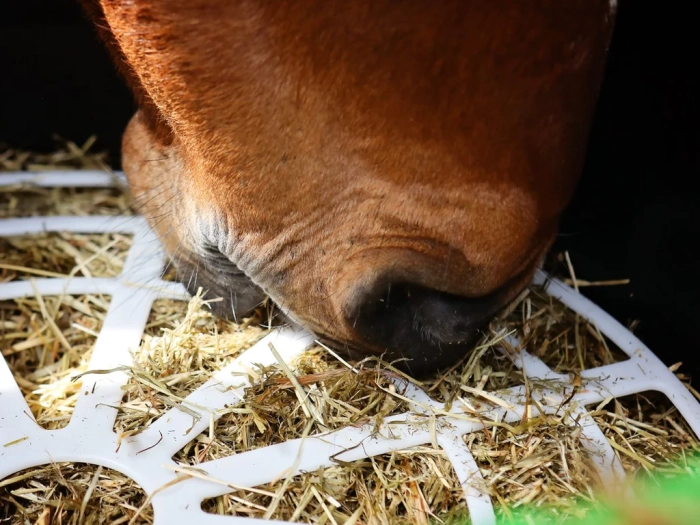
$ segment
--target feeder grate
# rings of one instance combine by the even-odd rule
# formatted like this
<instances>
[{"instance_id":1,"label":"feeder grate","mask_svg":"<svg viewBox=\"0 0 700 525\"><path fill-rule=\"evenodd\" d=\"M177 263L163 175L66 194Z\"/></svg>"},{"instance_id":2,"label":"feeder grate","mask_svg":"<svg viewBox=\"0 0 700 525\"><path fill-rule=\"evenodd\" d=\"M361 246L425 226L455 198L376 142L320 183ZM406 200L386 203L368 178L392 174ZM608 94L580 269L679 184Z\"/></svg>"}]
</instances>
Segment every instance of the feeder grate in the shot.
<instances>
[{"instance_id":1,"label":"feeder grate","mask_svg":"<svg viewBox=\"0 0 700 525\"><path fill-rule=\"evenodd\" d=\"M201 509L201 501L231 492L227 486L254 487L274 481L282 475L293 475L335 465L335 459L350 461L432 443L442 448L458 475L473 525L494 525L497 521L490 497L478 488L486 486L475 461L462 437L483 429L482 423L466 414L458 401L448 410L414 385L397 384L411 402L411 411L386 418L378 432L371 426L348 428L264 447L197 465L211 480L192 477L168 486L175 478L173 455L208 427L220 409L239 403L247 384L245 369L253 364L272 365L277 361L268 348L271 342L287 362L313 344L314 336L301 328L277 328L186 398L188 414L173 408L140 433L120 441L113 427L128 375L118 371L84 376L80 397L68 426L59 430L45 430L37 424L5 360L0 360L0 480L27 468L57 462L91 463L114 469L133 479L151 496L156 525L281 523L249 517L227 517L208 514ZM131 365L130 349L139 345L153 300L190 298L182 285L160 280L165 253L142 217L56 217L0 219L0 237L49 232L132 234L134 239L121 275L113 278L41 278L0 284L0 301L35 295L86 294L108 294L113 298L94 348L89 370L110 370ZM672 372L640 341L604 311L561 282L540 272L535 279L548 293L591 322L631 359L581 372L581 386L569 401L581 427L582 444L591 454L603 482L611 488L625 478L624 470L608 441L584 407L607 399L653 390L665 394L685 418L696 435L700 435L700 405ZM555 413L572 391L571 377L553 372L544 362L524 350L516 355L516 365L533 383L529 393L524 385L493 393L501 403L481 414L482 419L514 424L522 419L529 395L548 413ZM109 187L120 184L124 177L97 172L3 173L0 184L5 186L26 184L47 187ZM510 336L509 345L517 349L518 341ZM193 423L192 410L199 416Z\"/></svg>"}]
</instances>

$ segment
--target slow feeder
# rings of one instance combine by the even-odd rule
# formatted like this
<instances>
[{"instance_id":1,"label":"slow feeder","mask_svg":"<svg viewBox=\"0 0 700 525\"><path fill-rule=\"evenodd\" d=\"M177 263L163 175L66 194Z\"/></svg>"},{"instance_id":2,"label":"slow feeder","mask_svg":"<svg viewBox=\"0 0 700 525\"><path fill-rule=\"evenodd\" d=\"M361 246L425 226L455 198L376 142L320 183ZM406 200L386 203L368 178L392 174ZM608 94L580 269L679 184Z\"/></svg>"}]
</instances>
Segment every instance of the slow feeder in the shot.
<instances>
[{"instance_id":1,"label":"slow feeder","mask_svg":"<svg viewBox=\"0 0 700 525\"><path fill-rule=\"evenodd\" d=\"M118 368L132 365L130 350L139 346L153 301L164 298L188 300L188 294L182 285L162 280L164 252L142 217L37 217L0 220L0 237L59 231L82 233L121 233L134 235L121 275L113 278L39 278L0 284L0 301L36 295L107 294L112 298L89 363L89 373L83 376L82 393L67 427L59 430L44 430L36 422L5 360L0 360L0 480L26 468L56 462L78 462L100 465L119 471L135 481L150 495L157 525L280 523L256 518L215 516L201 511L202 500L231 492L231 487L256 487L284 477L332 466L337 460L349 461L432 443L442 448L457 474L473 525L495 525L496 517L491 498L479 488L485 486L479 468L462 437L485 428L481 421L520 422L533 399L545 413L556 413L565 402L570 405L581 429L581 443L590 454L605 486L618 487L626 475L610 444L585 407L608 399L652 390L664 393L682 414L696 435L700 435L700 405L670 370L631 333L601 309L563 283L539 272L534 284L546 285L545 291L587 319L629 356L629 360L582 371L580 387L574 390L569 375L556 373L538 358L523 350L515 355L516 365L534 386L527 393L525 385L490 393L495 400L475 420L458 400L448 409L412 384L396 378L396 386L412 407L409 411L386 418L378 430L371 426L351 427L252 450L221 459L201 463L197 469L207 480L192 476L175 484L173 455L210 425L221 409L239 404L245 388L249 386L244 372L252 366L278 363L270 344L287 363L315 342L313 335L300 328L277 328L186 398L187 413L174 407L139 434L123 439L112 430L128 375ZM14 173L0 175L1 185L29 184L47 187L110 187L120 180L100 172L77 171L34 174ZM514 349L520 345L512 335L505 340Z\"/></svg>"}]
</instances>

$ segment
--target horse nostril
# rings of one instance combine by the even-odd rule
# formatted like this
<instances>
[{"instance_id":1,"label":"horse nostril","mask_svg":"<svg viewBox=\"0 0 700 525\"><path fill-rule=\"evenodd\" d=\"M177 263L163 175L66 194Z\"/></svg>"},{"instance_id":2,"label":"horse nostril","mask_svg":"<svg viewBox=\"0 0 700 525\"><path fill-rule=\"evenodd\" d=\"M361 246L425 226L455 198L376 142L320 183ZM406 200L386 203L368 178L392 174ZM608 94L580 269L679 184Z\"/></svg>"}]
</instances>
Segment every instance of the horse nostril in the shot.
<instances>
[{"instance_id":1,"label":"horse nostril","mask_svg":"<svg viewBox=\"0 0 700 525\"><path fill-rule=\"evenodd\" d=\"M461 297L415 285L403 283L395 283L387 286L382 290L357 298L349 321L356 332L367 344L386 353L387 358L407 358L403 367L412 373L423 374L452 364L464 356L480 328L502 307L502 293L495 293L484 297L472 298Z\"/></svg>"}]
</instances>

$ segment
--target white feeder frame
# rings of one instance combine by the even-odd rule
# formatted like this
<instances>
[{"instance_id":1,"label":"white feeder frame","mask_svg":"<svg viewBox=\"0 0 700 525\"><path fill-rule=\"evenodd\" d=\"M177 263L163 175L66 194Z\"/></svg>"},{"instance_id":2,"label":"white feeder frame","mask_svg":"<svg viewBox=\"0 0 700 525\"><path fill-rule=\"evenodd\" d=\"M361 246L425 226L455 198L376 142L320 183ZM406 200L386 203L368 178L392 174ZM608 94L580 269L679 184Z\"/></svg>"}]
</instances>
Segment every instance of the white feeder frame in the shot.
<instances>
[{"instance_id":1,"label":"white feeder frame","mask_svg":"<svg viewBox=\"0 0 700 525\"><path fill-rule=\"evenodd\" d=\"M152 499L156 525L248 525L283 522L246 517L211 515L201 509L202 500L231 492L229 487L248 488L336 464L334 460L351 461L431 443L442 448L457 474L474 525L495 525L496 517L490 497L480 489L487 486L464 439L464 435L484 429L480 419L514 423L521 421L526 405L525 385L491 393L501 399L503 407L485 409L478 420L465 412L457 400L449 411L412 385L397 380L397 389L411 401L411 411L386 418L378 433L370 426L352 427L268 446L200 464L196 468L218 483L192 477L166 487L175 477L173 455L206 429L224 407L238 405L248 384L244 370L254 364L270 365L277 362L267 346L270 342L287 362L314 343L314 336L301 328L277 328L185 398L184 404L199 416L199 420L173 407L139 434L123 439L119 447L113 427L128 375L122 372L84 376L81 394L66 428L48 431L37 424L5 360L0 358L0 480L26 468L57 462L78 462L106 466L134 479ZM138 347L154 299L190 299L182 285L160 280L166 258L160 243L141 216L99 216L77 217L56 216L0 220L0 236L15 236L45 232L114 233L133 234L133 241L121 275L114 278L42 278L0 284L0 301L35 295L110 294L111 302L94 348L88 370L105 370L132 365L130 350ZM570 423L580 425L582 445L590 452L605 485L612 487L624 479L625 472L609 442L586 409L606 399L654 390L665 394L685 418L696 435L700 435L700 405L670 370L636 337L604 311L560 281L539 272L534 284L546 284L546 292L585 318L629 356L629 360L582 371L582 385L568 403L575 408ZM547 414L555 414L573 388L570 376L552 371L543 361L523 350L515 356L516 364L535 385L550 384L558 388L532 387L530 394ZM45 187L115 187L124 177L89 171L57 172L0 174L0 186L23 184ZM516 349L520 343L511 336L507 342Z\"/></svg>"}]
</instances>

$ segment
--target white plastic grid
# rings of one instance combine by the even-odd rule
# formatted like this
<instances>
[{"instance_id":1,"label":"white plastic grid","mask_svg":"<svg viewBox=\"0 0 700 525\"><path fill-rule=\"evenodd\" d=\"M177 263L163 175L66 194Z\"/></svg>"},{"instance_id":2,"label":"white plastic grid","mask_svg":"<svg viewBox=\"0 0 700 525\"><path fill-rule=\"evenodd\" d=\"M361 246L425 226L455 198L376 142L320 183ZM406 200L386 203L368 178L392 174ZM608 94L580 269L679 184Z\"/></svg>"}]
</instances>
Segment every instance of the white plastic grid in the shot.
<instances>
[{"instance_id":1,"label":"white plastic grid","mask_svg":"<svg viewBox=\"0 0 700 525\"><path fill-rule=\"evenodd\" d=\"M482 489L486 483L462 437L483 428L483 421L519 422L527 408L525 385L493 393L501 399L503 405L486 409L476 418L457 400L449 411L418 388L400 382L396 384L410 402L411 411L387 418L379 429L350 427L301 440L297 439L200 464L197 468L216 482L193 478L168 486L176 477L172 456L217 419L217 410L239 403L248 384L241 373L248 364L273 364L275 360L268 348L270 341L287 362L313 344L314 336L301 328L276 329L185 399L188 408L199 415L199 419L173 408L139 434L119 441L113 428L127 375L121 372L84 376L81 395L68 425L61 430L45 430L37 424L4 359L0 361L0 480L20 470L52 462L84 462L112 468L134 479L152 498L156 525L281 523L253 518L210 515L201 510L202 500L228 493L231 487L256 487L280 478L335 465L335 459L349 461L431 443L442 448L456 471L474 525L492 525L497 522L492 502ZM99 293L111 295L112 299L89 364L89 370L102 370L131 365L130 349L138 347L153 301L160 298L187 299L188 295L183 286L160 280L165 255L158 241L141 217L42 217L0 220L0 237L51 231L90 233L115 232L133 234L134 239L121 275L115 278L38 279L0 284L0 300L32 296L35 288L43 295ZM583 371L581 386L569 401L571 424L580 424L582 444L591 452L602 480L611 487L626 475L610 444L584 408L610 398L653 390L664 393L683 415L695 433L700 436L700 405L680 382L647 347L608 314L564 284L539 273L534 283L546 284L546 292L586 318L628 355L630 360ZM540 360L524 350L515 356L517 365L531 381L529 396L548 414L556 413L572 391L570 376L556 373ZM35 174L20 173L0 175L0 185L31 184L47 187L103 187L115 185L120 180L100 172L77 171ZM516 349L520 344L513 336L507 342Z\"/></svg>"}]
</instances>

